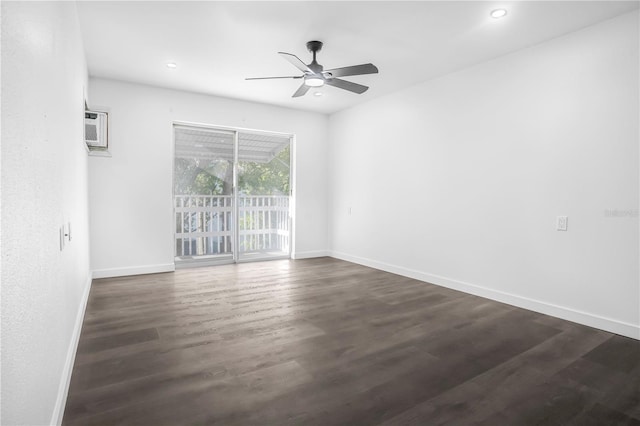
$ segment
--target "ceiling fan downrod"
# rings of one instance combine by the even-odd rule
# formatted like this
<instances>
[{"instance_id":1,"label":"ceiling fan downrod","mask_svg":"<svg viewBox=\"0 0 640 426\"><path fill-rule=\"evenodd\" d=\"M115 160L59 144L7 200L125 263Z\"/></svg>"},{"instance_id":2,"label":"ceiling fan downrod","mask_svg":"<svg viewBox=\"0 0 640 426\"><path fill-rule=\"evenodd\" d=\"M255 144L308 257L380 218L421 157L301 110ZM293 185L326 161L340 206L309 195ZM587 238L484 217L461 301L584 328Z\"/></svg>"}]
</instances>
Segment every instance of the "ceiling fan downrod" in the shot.
<instances>
[{"instance_id":1,"label":"ceiling fan downrod","mask_svg":"<svg viewBox=\"0 0 640 426\"><path fill-rule=\"evenodd\" d=\"M320 41L310 41L306 43L307 49L311 52L313 56L313 61L309 64L309 68L315 73L319 73L323 71L323 66L317 63L316 58L316 53L322 49L323 43Z\"/></svg>"}]
</instances>

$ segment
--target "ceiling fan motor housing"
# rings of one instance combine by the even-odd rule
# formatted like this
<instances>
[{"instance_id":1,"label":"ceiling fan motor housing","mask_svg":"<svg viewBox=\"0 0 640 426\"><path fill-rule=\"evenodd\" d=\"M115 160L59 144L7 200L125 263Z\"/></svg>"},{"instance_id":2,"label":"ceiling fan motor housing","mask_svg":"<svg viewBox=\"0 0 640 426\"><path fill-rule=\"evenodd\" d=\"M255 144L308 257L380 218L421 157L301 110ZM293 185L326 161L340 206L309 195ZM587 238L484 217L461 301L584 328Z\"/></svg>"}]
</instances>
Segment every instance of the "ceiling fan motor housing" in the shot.
<instances>
[{"instance_id":1,"label":"ceiling fan motor housing","mask_svg":"<svg viewBox=\"0 0 640 426\"><path fill-rule=\"evenodd\" d=\"M311 52L314 53L321 50L323 45L324 44L320 41L310 41L306 43L306 45L307 49Z\"/></svg>"}]
</instances>

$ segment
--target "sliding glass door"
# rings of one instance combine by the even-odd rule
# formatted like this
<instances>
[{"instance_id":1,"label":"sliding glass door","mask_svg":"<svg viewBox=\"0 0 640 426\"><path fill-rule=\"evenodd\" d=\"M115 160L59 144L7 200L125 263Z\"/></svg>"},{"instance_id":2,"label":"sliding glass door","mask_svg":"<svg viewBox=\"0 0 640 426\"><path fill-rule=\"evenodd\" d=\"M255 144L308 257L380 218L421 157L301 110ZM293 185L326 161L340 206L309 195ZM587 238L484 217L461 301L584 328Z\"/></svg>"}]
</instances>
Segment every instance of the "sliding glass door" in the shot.
<instances>
[{"instance_id":1,"label":"sliding glass door","mask_svg":"<svg viewBox=\"0 0 640 426\"><path fill-rule=\"evenodd\" d=\"M175 258L177 265L187 265L191 263L225 263L247 260L290 257L291 136L261 132L237 131L190 125L176 124L174 128L175 151L174 168Z\"/></svg>"},{"instance_id":2,"label":"sliding glass door","mask_svg":"<svg viewBox=\"0 0 640 426\"><path fill-rule=\"evenodd\" d=\"M239 232L238 249L239 259L247 259L289 256L290 247L289 210L290 196L290 140L281 136L247 133L239 133L238 138L239 149L237 166L238 176L238 216Z\"/></svg>"}]
</instances>

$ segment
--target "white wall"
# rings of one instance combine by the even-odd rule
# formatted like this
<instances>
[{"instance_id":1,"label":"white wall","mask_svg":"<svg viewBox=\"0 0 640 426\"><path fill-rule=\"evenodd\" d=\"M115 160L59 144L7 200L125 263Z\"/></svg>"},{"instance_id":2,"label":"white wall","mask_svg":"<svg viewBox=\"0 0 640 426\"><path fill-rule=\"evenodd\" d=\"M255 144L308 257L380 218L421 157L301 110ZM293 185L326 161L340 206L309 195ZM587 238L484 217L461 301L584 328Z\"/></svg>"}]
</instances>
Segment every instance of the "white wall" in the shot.
<instances>
[{"instance_id":1,"label":"white wall","mask_svg":"<svg viewBox=\"0 0 640 426\"><path fill-rule=\"evenodd\" d=\"M2 185L2 285L1 294L2 344L2 415L0 423L4 425L39 425L59 422L65 398L89 283L89 257L87 175L87 155L83 140L83 89L87 83L86 67L74 2L2 2L2 155L1 181ZM61 253L59 247L59 227L68 220L72 223L72 239Z\"/></svg>"},{"instance_id":2,"label":"white wall","mask_svg":"<svg viewBox=\"0 0 640 426\"><path fill-rule=\"evenodd\" d=\"M110 108L110 158L90 158L91 253L94 276L113 276L167 270L172 269L174 260L172 185L173 149L172 135L172 121L185 121L296 134L296 204L297 226L295 238L296 256L301 257L326 254L327 246L326 140L328 118L324 115L228 99L101 79L90 79L90 90L93 106L101 106Z\"/></svg>"},{"instance_id":3,"label":"white wall","mask_svg":"<svg viewBox=\"0 0 640 426\"><path fill-rule=\"evenodd\" d=\"M559 38L330 116L330 248L335 256L471 292L639 338L640 323L638 210L639 204L639 126L638 13L634 12ZM554 230L557 215L569 216L568 233ZM606 211L618 209L624 217L607 217Z\"/></svg>"}]
</instances>

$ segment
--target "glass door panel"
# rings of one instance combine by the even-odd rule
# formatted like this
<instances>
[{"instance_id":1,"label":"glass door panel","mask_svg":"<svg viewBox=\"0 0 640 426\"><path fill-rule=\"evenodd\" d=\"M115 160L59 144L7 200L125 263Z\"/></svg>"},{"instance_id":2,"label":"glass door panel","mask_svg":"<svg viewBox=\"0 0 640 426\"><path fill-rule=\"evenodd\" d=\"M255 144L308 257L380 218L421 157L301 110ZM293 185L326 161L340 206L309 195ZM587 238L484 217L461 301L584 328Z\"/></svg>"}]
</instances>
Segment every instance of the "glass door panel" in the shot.
<instances>
[{"instance_id":1,"label":"glass door panel","mask_svg":"<svg viewBox=\"0 0 640 426\"><path fill-rule=\"evenodd\" d=\"M234 237L234 198L233 185L234 179L235 133L205 128L175 125L174 130L175 147L174 166L175 255L176 263L198 262L204 260L220 260L233 261L235 248Z\"/></svg>"},{"instance_id":2,"label":"glass door panel","mask_svg":"<svg viewBox=\"0 0 640 426\"><path fill-rule=\"evenodd\" d=\"M238 175L237 190L238 214L238 257L243 260L252 259L264 259L278 257L288 257L290 253L290 198L291 190L290 167L291 163L290 150L290 137L277 135L240 132L238 136L238 161L237 165Z\"/></svg>"}]
</instances>

